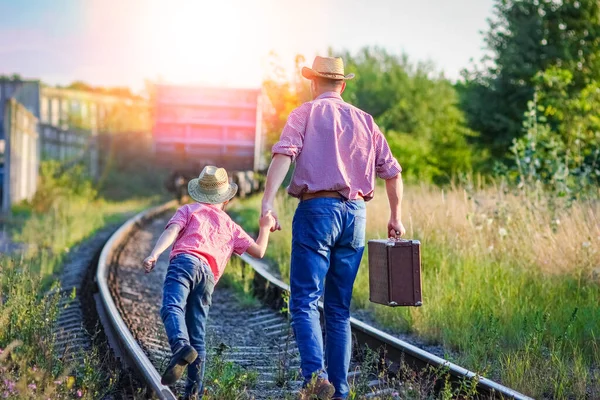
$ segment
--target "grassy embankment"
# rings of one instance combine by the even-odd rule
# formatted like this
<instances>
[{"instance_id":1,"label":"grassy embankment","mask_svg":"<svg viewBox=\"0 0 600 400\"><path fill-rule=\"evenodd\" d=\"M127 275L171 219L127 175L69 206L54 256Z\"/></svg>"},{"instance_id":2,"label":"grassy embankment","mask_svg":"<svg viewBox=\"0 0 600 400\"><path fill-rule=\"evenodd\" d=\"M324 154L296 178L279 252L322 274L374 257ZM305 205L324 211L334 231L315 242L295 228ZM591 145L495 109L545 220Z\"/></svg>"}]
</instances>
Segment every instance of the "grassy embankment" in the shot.
<instances>
[{"instance_id":1,"label":"grassy embankment","mask_svg":"<svg viewBox=\"0 0 600 400\"><path fill-rule=\"evenodd\" d=\"M0 397L5 398L23 398L64 399L81 398L96 399L113 390L117 373L107 374L96 348L84 355L84 365L75 365L61 360L55 352L55 339L52 332L59 311L57 295L48 295L49 289L58 287L57 278L69 249L108 224L116 222L158 200L158 197L139 197L117 202L103 199L80 171L76 169L58 174L58 166L54 164L45 164L37 194L31 202L15 206L12 215L3 222L13 231L14 239L25 244L28 248L23 256L12 259L5 255L0 255L0 377Z\"/></svg>"},{"instance_id":2,"label":"grassy embankment","mask_svg":"<svg viewBox=\"0 0 600 400\"><path fill-rule=\"evenodd\" d=\"M368 309L384 325L400 331L411 332L433 343L439 343L459 354L456 362L533 397L573 398L600 397L600 206L595 202L576 202L569 207L553 205L551 196L538 193L514 193L501 186L475 190L456 187L444 190L431 186L416 187L406 187L403 215L408 237L419 239L422 245L424 307L416 308L389 308L368 302L368 269L366 253L354 289L354 307ZM268 256L277 263L283 277L288 278L291 235L291 220L297 201L281 195L278 200L278 211L284 231L272 234ZM387 198L380 189L374 200L368 203L367 238L385 238L388 213ZM248 229L255 229L260 199L255 197L232 205Z\"/></svg>"}]
</instances>

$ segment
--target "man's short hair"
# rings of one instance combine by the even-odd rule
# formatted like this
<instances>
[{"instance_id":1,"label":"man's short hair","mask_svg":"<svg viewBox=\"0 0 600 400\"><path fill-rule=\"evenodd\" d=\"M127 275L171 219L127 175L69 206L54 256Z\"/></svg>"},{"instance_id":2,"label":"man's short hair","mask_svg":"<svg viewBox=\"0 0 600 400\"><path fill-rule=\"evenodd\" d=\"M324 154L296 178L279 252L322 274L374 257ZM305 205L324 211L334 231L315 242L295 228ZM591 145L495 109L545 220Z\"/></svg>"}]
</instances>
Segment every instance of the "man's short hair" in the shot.
<instances>
[{"instance_id":1,"label":"man's short hair","mask_svg":"<svg viewBox=\"0 0 600 400\"><path fill-rule=\"evenodd\" d=\"M344 82L344 80L338 80L330 79L319 77L315 78L319 86L331 87L336 89L341 88L341 87Z\"/></svg>"}]
</instances>

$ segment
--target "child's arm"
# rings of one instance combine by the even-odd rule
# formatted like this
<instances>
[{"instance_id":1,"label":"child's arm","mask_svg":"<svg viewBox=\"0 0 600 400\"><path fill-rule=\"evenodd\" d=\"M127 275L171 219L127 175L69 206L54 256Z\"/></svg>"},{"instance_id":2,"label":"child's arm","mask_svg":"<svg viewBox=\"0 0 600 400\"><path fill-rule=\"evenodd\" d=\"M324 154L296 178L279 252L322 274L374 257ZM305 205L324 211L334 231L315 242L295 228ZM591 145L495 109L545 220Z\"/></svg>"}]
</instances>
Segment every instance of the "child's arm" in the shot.
<instances>
[{"instance_id":1,"label":"child's arm","mask_svg":"<svg viewBox=\"0 0 600 400\"><path fill-rule=\"evenodd\" d=\"M250 246L246 251L250 256L257 258L263 258L265 254L267 248L269 236L271 228L275 226L275 220L269 210L265 215L260 218L259 223L259 232L257 240L252 244Z\"/></svg>"},{"instance_id":2,"label":"child's arm","mask_svg":"<svg viewBox=\"0 0 600 400\"><path fill-rule=\"evenodd\" d=\"M154 248L151 253L144 261L144 266L147 274L155 267L157 258L174 242L178 235L181 229L180 225L175 224L171 224L165 229L157 241Z\"/></svg>"}]
</instances>

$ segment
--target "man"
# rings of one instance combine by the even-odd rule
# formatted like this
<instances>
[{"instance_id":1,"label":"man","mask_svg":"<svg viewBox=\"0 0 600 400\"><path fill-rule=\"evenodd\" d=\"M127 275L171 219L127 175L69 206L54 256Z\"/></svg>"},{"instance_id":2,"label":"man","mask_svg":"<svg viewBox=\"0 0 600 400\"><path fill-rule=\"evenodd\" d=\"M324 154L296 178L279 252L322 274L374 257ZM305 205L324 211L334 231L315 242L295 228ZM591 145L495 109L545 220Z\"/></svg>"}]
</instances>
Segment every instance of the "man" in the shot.
<instances>
[{"instance_id":1,"label":"man","mask_svg":"<svg viewBox=\"0 0 600 400\"><path fill-rule=\"evenodd\" d=\"M268 173L262 205L263 214L275 209L273 205L276 192L283 181L292 162L297 163L287 193L300 199L292 226L292 247L290 281L291 290L290 309L296 341L300 352L302 373L305 383L303 390L303 398L345 399L350 391L347 379L351 355L350 306L353 285L363 253L365 242L366 215L365 202L374 197L375 175L385 180L391 212L388 227L389 237L401 237L405 232L401 219L401 202L403 189L400 166L391 153L387 141L369 114L343 101L341 97L348 79L352 79L354 74L345 75L342 58L316 57L312 68L303 67L302 75L311 81L311 90L314 100L303 104L291 113L279 141L272 148L273 157ZM323 357L323 345L318 308L318 300L324 292L325 335L325 352L326 369ZM281 229L278 220L274 229Z\"/></svg>"}]
</instances>

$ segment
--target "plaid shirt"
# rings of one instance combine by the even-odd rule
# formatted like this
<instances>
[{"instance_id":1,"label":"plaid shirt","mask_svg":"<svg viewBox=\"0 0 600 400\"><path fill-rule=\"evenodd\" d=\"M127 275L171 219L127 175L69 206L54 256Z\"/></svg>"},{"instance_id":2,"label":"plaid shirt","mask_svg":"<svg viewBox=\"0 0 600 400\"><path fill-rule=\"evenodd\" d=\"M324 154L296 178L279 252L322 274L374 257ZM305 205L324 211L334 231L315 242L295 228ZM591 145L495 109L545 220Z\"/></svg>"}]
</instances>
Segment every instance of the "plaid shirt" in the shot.
<instances>
[{"instance_id":1,"label":"plaid shirt","mask_svg":"<svg viewBox=\"0 0 600 400\"><path fill-rule=\"evenodd\" d=\"M181 230L173 245L170 255L170 259L182 253L196 256L206 261L210 266L215 278L215 283L219 280L233 252L241 256L255 241L222 210L215 206L203 203L195 203L181 206L169 221L165 227L175 224L179 226Z\"/></svg>"},{"instance_id":2,"label":"plaid shirt","mask_svg":"<svg viewBox=\"0 0 600 400\"><path fill-rule=\"evenodd\" d=\"M291 113L281 135L280 140L272 147L272 153L289 155L296 164L293 176L287 192L294 197L300 197L304 193L310 193L320 191L337 191L346 198L353 200L360 198L370 200L373 196L376 176L385 179L393 178L401 172L401 167L392 154L385 138L374 121L371 115L343 101L337 92L329 92L321 95L313 101L305 103Z\"/></svg>"}]
</instances>

